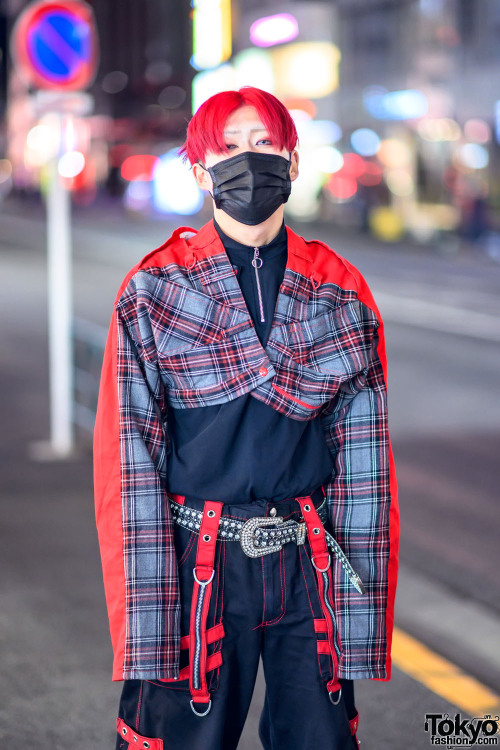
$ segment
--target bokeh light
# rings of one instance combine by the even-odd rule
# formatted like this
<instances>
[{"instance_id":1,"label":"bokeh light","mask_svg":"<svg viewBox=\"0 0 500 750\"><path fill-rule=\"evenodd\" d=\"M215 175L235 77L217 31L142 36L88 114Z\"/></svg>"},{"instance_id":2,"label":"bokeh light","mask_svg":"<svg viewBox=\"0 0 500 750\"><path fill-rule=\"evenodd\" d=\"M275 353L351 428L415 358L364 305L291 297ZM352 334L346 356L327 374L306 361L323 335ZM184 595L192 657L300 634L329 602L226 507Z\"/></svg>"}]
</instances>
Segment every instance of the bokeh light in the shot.
<instances>
[{"instance_id":1,"label":"bokeh light","mask_svg":"<svg viewBox=\"0 0 500 750\"><path fill-rule=\"evenodd\" d=\"M9 159L0 159L0 184L2 184L10 179L12 172L12 165Z\"/></svg>"},{"instance_id":2,"label":"bokeh light","mask_svg":"<svg viewBox=\"0 0 500 750\"><path fill-rule=\"evenodd\" d=\"M410 164L412 160L412 155L409 147L401 140L394 138L388 138L381 142L377 155L382 164L389 168L394 168Z\"/></svg>"},{"instance_id":3,"label":"bokeh light","mask_svg":"<svg viewBox=\"0 0 500 750\"><path fill-rule=\"evenodd\" d=\"M358 178L358 183L365 186L374 186L380 184L382 180L382 168L378 164L374 162L366 161L364 171Z\"/></svg>"},{"instance_id":4,"label":"bokeh light","mask_svg":"<svg viewBox=\"0 0 500 750\"><path fill-rule=\"evenodd\" d=\"M455 164L473 170L485 168L489 162L489 155L487 149L483 146L476 143L466 143L459 146L455 152L453 159Z\"/></svg>"},{"instance_id":5,"label":"bokeh light","mask_svg":"<svg viewBox=\"0 0 500 750\"><path fill-rule=\"evenodd\" d=\"M297 19L292 15L288 13L281 13L261 18L255 21L250 28L250 41L257 46L266 47L277 44L291 41L298 36L299 30Z\"/></svg>"},{"instance_id":6,"label":"bokeh light","mask_svg":"<svg viewBox=\"0 0 500 750\"><path fill-rule=\"evenodd\" d=\"M245 85L254 86L270 92L274 92L275 82L272 60L269 52L264 49L252 48L241 52L236 55L233 61L234 69L234 79L232 87L237 89Z\"/></svg>"},{"instance_id":7,"label":"bokeh light","mask_svg":"<svg viewBox=\"0 0 500 750\"><path fill-rule=\"evenodd\" d=\"M460 139L461 135L461 129L458 123L454 120L450 118L423 118L417 125L417 131L421 138L427 141L433 142L446 141L455 141Z\"/></svg>"},{"instance_id":8,"label":"bokeh light","mask_svg":"<svg viewBox=\"0 0 500 750\"><path fill-rule=\"evenodd\" d=\"M231 0L192 0L193 14L193 54L192 61L196 69L203 70L214 68L230 58L232 46L231 25Z\"/></svg>"},{"instance_id":9,"label":"bokeh light","mask_svg":"<svg viewBox=\"0 0 500 750\"><path fill-rule=\"evenodd\" d=\"M308 220L317 216L319 211L319 198L324 180L324 176L317 168L313 158L308 158L312 155L306 151L301 162L298 179L293 184L293 190L285 206L286 213L300 220Z\"/></svg>"},{"instance_id":10,"label":"bokeh light","mask_svg":"<svg viewBox=\"0 0 500 750\"><path fill-rule=\"evenodd\" d=\"M181 86L172 85L164 88L159 95L158 100L160 106L166 109L175 109L181 106L186 99L187 93Z\"/></svg>"},{"instance_id":11,"label":"bokeh light","mask_svg":"<svg viewBox=\"0 0 500 750\"><path fill-rule=\"evenodd\" d=\"M343 155L343 161L342 176L347 177L357 178L365 172L365 162L363 158L357 154L349 152Z\"/></svg>"},{"instance_id":12,"label":"bokeh light","mask_svg":"<svg viewBox=\"0 0 500 750\"><path fill-rule=\"evenodd\" d=\"M394 195L401 197L408 197L414 192L415 188L414 181L410 173L405 169L399 169L391 169L386 172L385 177L386 182L389 189Z\"/></svg>"},{"instance_id":13,"label":"bokeh light","mask_svg":"<svg viewBox=\"0 0 500 750\"><path fill-rule=\"evenodd\" d=\"M354 197L358 188L356 179L349 176L344 176L337 174L332 175L327 184L327 188L330 193L337 201L342 202L346 201Z\"/></svg>"},{"instance_id":14,"label":"bokeh light","mask_svg":"<svg viewBox=\"0 0 500 750\"><path fill-rule=\"evenodd\" d=\"M312 156L316 169L320 172L330 174L338 171L344 166L344 158L341 152L333 146L320 146L314 150Z\"/></svg>"},{"instance_id":15,"label":"bokeh light","mask_svg":"<svg viewBox=\"0 0 500 750\"><path fill-rule=\"evenodd\" d=\"M127 187L123 199L124 205L128 210L137 212L146 210L151 206L152 190L152 182L132 181Z\"/></svg>"},{"instance_id":16,"label":"bokeh light","mask_svg":"<svg viewBox=\"0 0 500 750\"><path fill-rule=\"evenodd\" d=\"M200 105L210 97L218 92L235 88L234 83L235 81L233 67L228 64L224 64L213 70L209 70L201 72L194 76L192 84L192 111L196 112Z\"/></svg>"},{"instance_id":17,"label":"bokeh light","mask_svg":"<svg viewBox=\"0 0 500 750\"><path fill-rule=\"evenodd\" d=\"M158 157L152 155L142 154L140 155L133 155L126 158L121 165L121 175L124 180L129 181L149 181L153 179L153 172L158 161Z\"/></svg>"},{"instance_id":18,"label":"bokeh light","mask_svg":"<svg viewBox=\"0 0 500 750\"><path fill-rule=\"evenodd\" d=\"M155 60L148 65L145 72L145 80L152 85L160 85L166 83L170 78L173 72L172 65L165 60Z\"/></svg>"},{"instance_id":19,"label":"bokeh light","mask_svg":"<svg viewBox=\"0 0 500 750\"><path fill-rule=\"evenodd\" d=\"M58 162L58 172L61 177L68 179L74 178L82 172L85 166L85 155L79 151L70 151L61 156Z\"/></svg>"},{"instance_id":20,"label":"bokeh light","mask_svg":"<svg viewBox=\"0 0 500 750\"><path fill-rule=\"evenodd\" d=\"M428 104L426 96L421 91L412 89L406 90L389 92L381 87L370 87L363 92L363 99L364 105L369 114L378 119L398 120L413 119L421 117L427 114L428 110Z\"/></svg>"},{"instance_id":21,"label":"bokeh light","mask_svg":"<svg viewBox=\"0 0 500 750\"><path fill-rule=\"evenodd\" d=\"M313 145L317 146L324 145L330 145L338 141L342 136L342 131L339 125L333 121L325 120L304 120L296 123L299 138L301 145Z\"/></svg>"},{"instance_id":22,"label":"bokeh light","mask_svg":"<svg viewBox=\"0 0 500 750\"><path fill-rule=\"evenodd\" d=\"M403 222L396 210L388 206L381 206L373 209L370 213L369 220L369 224L372 234L376 237L384 241L391 242L399 240L404 235L404 227Z\"/></svg>"},{"instance_id":23,"label":"bokeh light","mask_svg":"<svg viewBox=\"0 0 500 750\"><path fill-rule=\"evenodd\" d=\"M153 174L153 204L156 210L165 213L171 213L183 215L192 215L200 210L204 201L204 193L198 187L188 167L179 156L176 148L158 158Z\"/></svg>"},{"instance_id":24,"label":"bokeh light","mask_svg":"<svg viewBox=\"0 0 500 750\"><path fill-rule=\"evenodd\" d=\"M121 71L112 71L105 75L102 81L101 86L104 92L110 94L115 94L124 90L128 83L128 77L126 73Z\"/></svg>"},{"instance_id":25,"label":"bokeh light","mask_svg":"<svg viewBox=\"0 0 500 750\"><path fill-rule=\"evenodd\" d=\"M352 133L350 139L353 149L362 156L371 156L376 154L380 145L380 139L377 133L371 129L367 128L359 128Z\"/></svg>"},{"instance_id":26,"label":"bokeh light","mask_svg":"<svg viewBox=\"0 0 500 750\"><path fill-rule=\"evenodd\" d=\"M339 49L333 44L328 42L299 42L285 45L273 50L274 73L276 82L276 95L281 98L289 97L323 98L338 88L338 67L341 56Z\"/></svg>"},{"instance_id":27,"label":"bokeh light","mask_svg":"<svg viewBox=\"0 0 500 750\"><path fill-rule=\"evenodd\" d=\"M473 118L466 121L464 125L464 135L467 139L469 141L481 144L488 143L491 139L491 128L487 122L478 118Z\"/></svg>"},{"instance_id":28,"label":"bokeh light","mask_svg":"<svg viewBox=\"0 0 500 750\"><path fill-rule=\"evenodd\" d=\"M283 101L285 105L291 113L296 113L303 112L307 116L306 119L313 119L317 113L317 107L313 100L301 98L287 98Z\"/></svg>"}]
</instances>

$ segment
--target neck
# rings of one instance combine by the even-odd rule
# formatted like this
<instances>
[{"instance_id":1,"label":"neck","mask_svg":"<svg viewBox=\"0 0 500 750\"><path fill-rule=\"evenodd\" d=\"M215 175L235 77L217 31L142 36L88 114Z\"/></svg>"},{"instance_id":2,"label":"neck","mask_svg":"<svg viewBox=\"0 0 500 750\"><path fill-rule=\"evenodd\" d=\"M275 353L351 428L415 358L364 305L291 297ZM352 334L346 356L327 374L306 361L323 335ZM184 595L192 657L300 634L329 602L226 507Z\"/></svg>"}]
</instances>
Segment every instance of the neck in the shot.
<instances>
[{"instance_id":1,"label":"neck","mask_svg":"<svg viewBox=\"0 0 500 750\"><path fill-rule=\"evenodd\" d=\"M276 237L279 232L283 222L283 206L280 206L266 221L258 225L252 226L242 224L231 217L221 209L214 208L214 217L217 223L225 234L229 237L244 245L252 247L260 247L268 244Z\"/></svg>"}]
</instances>

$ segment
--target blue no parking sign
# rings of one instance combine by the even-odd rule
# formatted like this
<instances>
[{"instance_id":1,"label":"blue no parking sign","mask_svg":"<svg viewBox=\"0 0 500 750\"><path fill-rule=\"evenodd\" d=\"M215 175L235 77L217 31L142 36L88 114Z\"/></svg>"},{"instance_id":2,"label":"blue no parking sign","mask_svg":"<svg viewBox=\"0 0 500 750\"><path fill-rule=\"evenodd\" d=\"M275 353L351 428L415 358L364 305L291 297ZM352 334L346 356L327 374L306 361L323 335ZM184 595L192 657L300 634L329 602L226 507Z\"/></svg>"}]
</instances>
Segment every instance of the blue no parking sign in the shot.
<instances>
[{"instance_id":1,"label":"blue no parking sign","mask_svg":"<svg viewBox=\"0 0 500 750\"><path fill-rule=\"evenodd\" d=\"M93 12L90 6L80 0L61 0L57 2L39 1L27 7L18 19L13 35L13 55L19 72L28 83L38 88L65 90L76 90L83 89L91 83L95 75L97 64L97 36Z\"/></svg>"}]
</instances>

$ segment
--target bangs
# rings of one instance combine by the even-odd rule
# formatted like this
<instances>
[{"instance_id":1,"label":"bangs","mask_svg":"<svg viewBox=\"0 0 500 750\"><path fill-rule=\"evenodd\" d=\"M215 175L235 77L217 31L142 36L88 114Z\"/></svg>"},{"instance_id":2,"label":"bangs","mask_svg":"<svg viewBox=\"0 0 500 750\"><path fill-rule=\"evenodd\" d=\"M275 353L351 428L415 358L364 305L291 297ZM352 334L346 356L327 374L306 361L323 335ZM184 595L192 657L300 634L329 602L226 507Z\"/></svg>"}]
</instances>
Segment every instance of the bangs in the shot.
<instances>
[{"instance_id":1,"label":"bangs","mask_svg":"<svg viewBox=\"0 0 500 750\"><path fill-rule=\"evenodd\" d=\"M216 94L203 103L192 118L188 126L186 140L179 152L192 164L203 161L207 152L218 153L229 153L224 140L224 127L231 114L243 106L250 106L254 107L272 139L280 150L284 148L291 151L295 148L298 138L294 122L285 106L274 95L253 87L244 87L237 91L227 91Z\"/></svg>"}]
</instances>

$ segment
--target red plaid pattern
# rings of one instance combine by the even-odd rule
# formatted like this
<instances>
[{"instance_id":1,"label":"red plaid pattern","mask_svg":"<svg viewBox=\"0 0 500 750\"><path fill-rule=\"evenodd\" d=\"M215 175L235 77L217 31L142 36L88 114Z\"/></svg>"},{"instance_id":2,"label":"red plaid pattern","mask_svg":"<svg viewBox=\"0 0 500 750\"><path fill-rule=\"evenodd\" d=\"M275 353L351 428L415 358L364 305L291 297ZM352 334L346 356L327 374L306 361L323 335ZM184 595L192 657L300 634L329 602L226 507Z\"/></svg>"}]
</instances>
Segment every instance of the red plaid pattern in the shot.
<instances>
[{"instance_id":1,"label":"red plaid pattern","mask_svg":"<svg viewBox=\"0 0 500 750\"><path fill-rule=\"evenodd\" d=\"M288 229L289 252L286 271L278 296L272 328L265 350L260 343L233 270L212 223L186 242L178 231L164 247L146 257L129 275L119 293L104 365L96 428L96 445L100 451L96 472L96 499L105 581L115 656L114 678L158 679L176 677L180 644L178 586L171 517L166 495L167 401L173 408L190 408L223 403L248 393L290 418L303 421L319 416L336 467L325 489L335 535L368 590L366 595L355 594L339 568L334 571L335 597L342 647L339 676L388 678L397 552L397 505L395 479L387 427L384 342L380 318L364 280L356 270L321 243L307 243ZM120 522L121 533L107 534L105 516ZM115 482L103 481L105 471Z\"/></svg>"}]
</instances>

